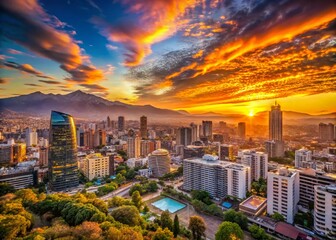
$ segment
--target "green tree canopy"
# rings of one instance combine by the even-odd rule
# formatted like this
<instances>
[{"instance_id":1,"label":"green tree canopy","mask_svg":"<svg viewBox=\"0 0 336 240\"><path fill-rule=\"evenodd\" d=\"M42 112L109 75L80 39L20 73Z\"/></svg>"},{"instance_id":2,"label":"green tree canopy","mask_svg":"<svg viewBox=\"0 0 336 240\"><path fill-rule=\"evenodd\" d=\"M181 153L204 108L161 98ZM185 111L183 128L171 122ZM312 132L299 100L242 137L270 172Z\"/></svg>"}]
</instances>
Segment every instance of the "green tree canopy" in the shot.
<instances>
[{"instance_id":1,"label":"green tree canopy","mask_svg":"<svg viewBox=\"0 0 336 240\"><path fill-rule=\"evenodd\" d=\"M159 227L153 235L152 238L152 240L170 240L174 238L172 237L174 237L172 232L167 228L166 228L163 230Z\"/></svg>"},{"instance_id":2,"label":"green tree canopy","mask_svg":"<svg viewBox=\"0 0 336 240\"><path fill-rule=\"evenodd\" d=\"M233 209L229 209L229 210L224 212L223 220L226 221L237 223L241 228L246 230L248 226L248 220L246 216L241 212L237 212Z\"/></svg>"},{"instance_id":3,"label":"green tree canopy","mask_svg":"<svg viewBox=\"0 0 336 240\"><path fill-rule=\"evenodd\" d=\"M170 217L169 211L168 210L161 212L161 219L160 217L161 226L163 229L168 228L171 232L173 228L173 222L171 218Z\"/></svg>"},{"instance_id":4,"label":"green tree canopy","mask_svg":"<svg viewBox=\"0 0 336 240\"><path fill-rule=\"evenodd\" d=\"M229 221L223 221L225 222L221 223L216 234L215 235L215 239L218 240L243 240L244 236L242 229L241 229L237 223L227 222Z\"/></svg>"},{"instance_id":5,"label":"green tree canopy","mask_svg":"<svg viewBox=\"0 0 336 240\"><path fill-rule=\"evenodd\" d=\"M6 195L8 193L13 193L15 192L15 188L11 185L7 183L0 183L0 196Z\"/></svg>"},{"instance_id":6,"label":"green tree canopy","mask_svg":"<svg viewBox=\"0 0 336 240\"><path fill-rule=\"evenodd\" d=\"M204 221L203 218L202 218L198 216L191 216L189 220L189 225L188 227L192 234L192 239L195 240L199 240L203 239L204 236L205 238L205 234L206 226Z\"/></svg>"},{"instance_id":7,"label":"green tree canopy","mask_svg":"<svg viewBox=\"0 0 336 240\"><path fill-rule=\"evenodd\" d=\"M143 204L142 199L140 195L139 191L136 191L132 193L132 201L134 205L135 206L136 206L138 210L140 210Z\"/></svg>"},{"instance_id":8,"label":"green tree canopy","mask_svg":"<svg viewBox=\"0 0 336 240\"><path fill-rule=\"evenodd\" d=\"M277 212L273 212L275 213L270 217L277 222L284 221L284 219L285 221L284 216Z\"/></svg>"},{"instance_id":9,"label":"green tree canopy","mask_svg":"<svg viewBox=\"0 0 336 240\"><path fill-rule=\"evenodd\" d=\"M250 226L249 225L248 229L254 239L259 240L269 240L272 239L268 236L263 228L261 228L255 224L254 224Z\"/></svg>"},{"instance_id":10,"label":"green tree canopy","mask_svg":"<svg viewBox=\"0 0 336 240\"><path fill-rule=\"evenodd\" d=\"M111 212L111 215L115 220L128 225L131 226L136 226L141 225L142 221L142 217L141 219L138 209L134 206L121 206Z\"/></svg>"},{"instance_id":11,"label":"green tree canopy","mask_svg":"<svg viewBox=\"0 0 336 240\"><path fill-rule=\"evenodd\" d=\"M173 225L173 233L175 238L176 238L180 231L180 228L178 216L179 215L175 214Z\"/></svg>"}]
</instances>

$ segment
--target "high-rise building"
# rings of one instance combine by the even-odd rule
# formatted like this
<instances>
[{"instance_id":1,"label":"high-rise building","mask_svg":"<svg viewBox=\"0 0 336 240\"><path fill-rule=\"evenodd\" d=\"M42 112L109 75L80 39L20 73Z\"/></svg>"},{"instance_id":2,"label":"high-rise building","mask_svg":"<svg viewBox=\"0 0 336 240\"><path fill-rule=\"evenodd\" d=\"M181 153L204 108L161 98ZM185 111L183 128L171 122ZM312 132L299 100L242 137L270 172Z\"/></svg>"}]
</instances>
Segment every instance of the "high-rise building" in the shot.
<instances>
[{"instance_id":1,"label":"high-rise building","mask_svg":"<svg viewBox=\"0 0 336 240\"><path fill-rule=\"evenodd\" d=\"M208 192L213 197L222 199L229 195L242 199L246 197L246 192L250 190L250 167L240 164L224 161L220 161L212 155L204 155L203 158L191 158L183 160L183 174L184 182L183 189L188 191L197 190L203 190Z\"/></svg>"},{"instance_id":2,"label":"high-rise building","mask_svg":"<svg viewBox=\"0 0 336 240\"><path fill-rule=\"evenodd\" d=\"M128 158L136 158L140 157L140 141L141 141L139 137L137 136L131 136L127 138L127 152Z\"/></svg>"},{"instance_id":3,"label":"high-rise building","mask_svg":"<svg viewBox=\"0 0 336 240\"><path fill-rule=\"evenodd\" d=\"M213 134L213 142L223 143L224 141L224 135L222 134Z\"/></svg>"},{"instance_id":4,"label":"high-rise building","mask_svg":"<svg viewBox=\"0 0 336 240\"><path fill-rule=\"evenodd\" d=\"M148 156L148 166L151 170L154 177L160 177L170 172L170 163L171 161L170 156L168 151L164 149L158 149L154 151Z\"/></svg>"},{"instance_id":5,"label":"high-rise building","mask_svg":"<svg viewBox=\"0 0 336 240\"><path fill-rule=\"evenodd\" d=\"M38 136L36 131L29 128L28 127L25 131L26 141L26 145L29 147L38 145L37 144L38 140Z\"/></svg>"},{"instance_id":6,"label":"high-rise building","mask_svg":"<svg viewBox=\"0 0 336 240\"><path fill-rule=\"evenodd\" d=\"M238 137L242 139L245 139L246 135L246 123L244 122L239 122L238 125Z\"/></svg>"},{"instance_id":7,"label":"high-rise building","mask_svg":"<svg viewBox=\"0 0 336 240\"><path fill-rule=\"evenodd\" d=\"M209 139L212 139L213 130L212 121L202 121L202 133L203 137L205 137Z\"/></svg>"},{"instance_id":8,"label":"high-rise building","mask_svg":"<svg viewBox=\"0 0 336 240\"><path fill-rule=\"evenodd\" d=\"M222 160L230 160L230 161L234 160L233 151L233 146L231 145L225 144L221 144L219 147L219 159Z\"/></svg>"},{"instance_id":9,"label":"high-rise building","mask_svg":"<svg viewBox=\"0 0 336 240\"><path fill-rule=\"evenodd\" d=\"M271 110L269 113L269 139L272 140L278 141L282 141L283 132L283 128L282 113L280 105L275 102L275 106L274 104L271 108Z\"/></svg>"},{"instance_id":10,"label":"high-rise building","mask_svg":"<svg viewBox=\"0 0 336 240\"><path fill-rule=\"evenodd\" d=\"M336 185L327 185L329 186L321 185L315 185L314 188L314 229L318 234L326 237L329 239L336 239L336 206L335 208L336 200Z\"/></svg>"},{"instance_id":11,"label":"high-rise building","mask_svg":"<svg viewBox=\"0 0 336 240\"><path fill-rule=\"evenodd\" d=\"M59 191L63 190L67 188L74 187L78 186L79 182L78 176L77 153L76 134L76 130L73 118L72 116L61 112L51 111L50 128L50 150L48 163L49 165L49 185L51 190L55 191Z\"/></svg>"},{"instance_id":12,"label":"high-rise building","mask_svg":"<svg viewBox=\"0 0 336 240\"><path fill-rule=\"evenodd\" d=\"M267 187L267 213L271 215L277 212L285 217L285 221L292 224L294 221L294 217L298 210L299 194L299 173L296 171L292 171L285 168L280 169L272 172L268 172Z\"/></svg>"},{"instance_id":13,"label":"high-rise building","mask_svg":"<svg viewBox=\"0 0 336 240\"><path fill-rule=\"evenodd\" d=\"M141 140L140 149L140 155L144 157L145 157L149 154L155 150L155 142L150 140Z\"/></svg>"},{"instance_id":14,"label":"high-rise building","mask_svg":"<svg viewBox=\"0 0 336 240\"><path fill-rule=\"evenodd\" d=\"M194 142L199 140L199 134L200 136L199 130L199 126L196 124L192 123L190 124L191 132L191 142Z\"/></svg>"},{"instance_id":15,"label":"high-rise building","mask_svg":"<svg viewBox=\"0 0 336 240\"><path fill-rule=\"evenodd\" d=\"M319 126L319 139L322 141L330 141L334 140L335 136L335 128L334 124L330 123L328 124L320 123Z\"/></svg>"},{"instance_id":16,"label":"high-rise building","mask_svg":"<svg viewBox=\"0 0 336 240\"><path fill-rule=\"evenodd\" d=\"M94 135L95 131L93 129L89 129L87 133L88 137L88 146L90 149L94 148Z\"/></svg>"},{"instance_id":17,"label":"high-rise building","mask_svg":"<svg viewBox=\"0 0 336 240\"><path fill-rule=\"evenodd\" d=\"M47 167L48 165L48 156L49 150L48 152L48 147L40 147L39 150L39 165L43 167Z\"/></svg>"},{"instance_id":18,"label":"high-rise building","mask_svg":"<svg viewBox=\"0 0 336 240\"><path fill-rule=\"evenodd\" d=\"M204 146L201 146L189 145L185 147L184 146L183 153L183 158L192 158L196 157L197 158L201 158L203 157L205 153Z\"/></svg>"},{"instance_id":19,"label":"high-rise building","mask_svg":"<svg viewBox=\"0 0 336 240\"><path fill-rule=\"evenodd\" d=\"M109 175L109 157L107 156L103 156L100 154L89 154L83 161L83 167L82 171L85 177L89 179L90 181L94 178L101 178Z\"/></svg>"},{"instance_id":20,"label":"high-rise building","mask_svg":"<svg viewBox=\"0 0 336 240\"><path fill-rule=\"evenodd\" d=\"M240 159L240 163L250 166L251 170L251 180L257 181L260 177L265 179L267 178L268 166L268 156L266 153L262 152L257 152L253 150L242 150L238 152L238 156Z\"/></svg>"},{"instance_id":21,"label":"high-rise building","mask_svg":"<svg viewBox=\"0 0 336 240\"><path fill-rule=\"evenodd\" d=\"M105 145L106 145L106 131L101 129L100 129L96 131L95 130L94 137L94 147Z\"/></svg>"},{"instance_id":22,"label":"high-rise building","mask_svg":"<svg viewBox=\"0 0 336 240\"><path fill-rule=\"evenodd\" d=\"M13 162L18 163L24 161L26 158L26 144L24 143L17 143L13 145Z\"/></svg>"},{"instance_id":23,"label":"high-rise building","mask_svg":"<svg viewBox=\"0 0 336 240\"><path fill-rule=\"evenodd\" d=\"M109 116L107 118L107 128L111 128L112 127L111 124L111 120Z\"/></svg>"},{"instance_id":24,"label":"high-rise building","mask_svg":"<svg viewBox=\"0 0 336 240\"><path fill-rule=\"evenodd\" d=\"M314 186L317 185L331 185L331 184L335 185L336 183L336 178L334 174L328 174L322 171L315 170L310 168L304 168L297 170L299 172L300 190L300 199L299 204L303 207L307 209L308 209L313 205L314 199L314 195L312 194L314 191Z\"/></svg>"},{"instance_id":25,"label":"high-rise building","mask_svg":"<svg viewBox=\"0 0 336 240\"><path fill-rule=\"evenodd\" d=\"M141 116L140 119L140 132L141 138L146 139L148 137L147 126L147 117L145 116Z\"/></svg>"},{"instance_id":26,"label":"high-rise building","mask_svg":"<svg viewBox=\"0 0 336 240\"><path fill-rule=\"evenodd\" d=\"M178 127L176 138L176 144L178 145L182 145L186 146L191 144L192 140L192 129L187 127L180 127L179 129Z\"/></svg>"},{"instance_id":27,"label":"high-rise building","mask_svg":"<svg viewBox=\"0 0 336 240\"><path fill-rule=\"evenodd\" d=\"M118 119L118 131L124 131L125 129L125 120L124 116L119 116Z\"/></svg>"},{"instance_id":28,"label":"high-rise building","mask_svg":"<svg viewBox=\"0 0 336 240\"><path fill-rule=\"evenodd\" d=\"M310 150L306 149L302 148L304 149L296 150L295 153L295 168L299 168L304 167L304 163L306 162L310 162L312 159L312 152Z\"/></svg>"},{"instance_id":29,"label":"high-rise building","mask_svg":"<svg viewBox=\"0 0 336 240\"><path fill-rule=\"evenodd\" d=\"M13 163L13 145L11 144L0 144L0 165L6 165L12 163Z\"/></svg>"},{"instance_id":30,"label":"high-rise building","mask_svg":"<svg viewBox=\"0 0 336 240\"><path fill-rule=\"evenodd\" d=\"M277 157L283 157L284 155L284 145L283 141L280 141L270 140L265 142L265 148L266 152L270 158Z\"/></svg>"},{"instance_id":31,"label":"high-rise building","mask_svg":"<svg viewBox=\"0 0 336 240\"><path fill-rule=\"evenodd\" d=\"M226 126L227 128L226 122L222 121L220 121L219 124L220 133L221 131L222 133L226 131Z\"/></svg>"}]
</instances>

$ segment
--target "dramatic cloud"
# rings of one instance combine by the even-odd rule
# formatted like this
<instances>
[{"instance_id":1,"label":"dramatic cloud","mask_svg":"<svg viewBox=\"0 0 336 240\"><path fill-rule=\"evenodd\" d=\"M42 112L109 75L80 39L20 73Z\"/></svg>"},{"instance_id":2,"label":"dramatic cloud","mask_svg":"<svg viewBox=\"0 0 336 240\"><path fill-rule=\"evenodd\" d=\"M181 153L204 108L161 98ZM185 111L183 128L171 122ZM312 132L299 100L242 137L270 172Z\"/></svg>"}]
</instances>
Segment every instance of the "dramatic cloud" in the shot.
<instances>
[{"instance_id":1,"label":"dramatic cloud","mask_svg":"<svg viewBox=\"0 0 336 240\"><path fill-rule=\"evenodd\" d=\"M98 27L102 29L102 34L106 36L110 41L122 43L126 49L124 65L128 66L137 66L143 61L144 57L151 53L151 45L160 41L175 33L180 24L179 20L188 9L193 9L198 1L194 0L188 0L184 1L176 0L159 0L153 1L143 0L139 0L135 2L131 0L122 0L122 4L127 5L129 14L132 15L139 15L136 19L131 16L128 16L118 22L111 23L99 18L95 18L92 20Z\"/></svg>"},{"instance_id":2,"label":"dramatic cloud","mask_svg":"<svg viewBox=\"0 0 336 240\"><path fill-rule=\"evenodd\" d=\"M48 58L61 64L61 68L69 73L71 75L66 79L80 83L101 81L104 77L102 71L90 64L88 56L83 55L80 48L75 42L70 35L56 28L63 28L66 24L62 22L56 17L46 13L36 0L15 0L11 1L0 1L0 10L5 17L2 20L3 35L8 38L14 41L40 56Z\"/></svg>"},{"instance_id":3,"label":"dramatic cloud","mask_svg":"<svg viewBox=\"0 0 336 240\"><path fill-rule=\"evenodd\" d=\"M58 81L44 80L38 80L38 81L43 83L56 85L57 84L62 84L62 83Z\"/></svg>"},{"instance_id":4,"label":"dramatic cloud","mask_svg":"<svg viewBox=\"0 0 336 240\"><path fill-rule=\"evenodd\" d=\"M21 64L23 65L10 61L6 61L8 62L4 62L3 65L10 68L16 69L20 71L28 73L37 76L35 77L39 77L49 79L54 79L53 77L46 75L39 71L35 69L29 64Z\"/></svg>"},{"instance_id":5,"label":"dramatic cloud","mask_svg":"<svg viewBox=\"0 0 336 240\"><path fill-rule=\"evenodd\" d=\"M300 94L308 95L336 91L335 42L336 3L332 1L283 1L275 2L270 0L257 2L243 1L239 4L232 1L226 1L222 8L216 9L220 14L203 12L204 17L192 21L182 34L188 39L194 39L192 47L167 54L157 61L148 63L130 70L129 79L138 79L139 83L135 89L141 103L156 99L176 107L184 107L201 104L233 103L290 96Z\"/></svg>"},{"instance_id":6,"label":"dramatic cloud","mask_svg":"<svg viewBox=\"0 0 336 240\"><path fill-rule=\"evenodd\" d=\"M23 85L29 86L36 87L41 87L41 85L29 83L27 83Z\"/></svg>"},{"instance_id":7,"label":"dramatic cloud","mask_svg":"<svg viewBox=\"0 0 336 240\"><path fill-rule=\"evenodd\" d=\"M10 78L5 78L1 77L0 80L0 84L4 84L8 83L9 79Z\"/></svg>"}]
</instances>

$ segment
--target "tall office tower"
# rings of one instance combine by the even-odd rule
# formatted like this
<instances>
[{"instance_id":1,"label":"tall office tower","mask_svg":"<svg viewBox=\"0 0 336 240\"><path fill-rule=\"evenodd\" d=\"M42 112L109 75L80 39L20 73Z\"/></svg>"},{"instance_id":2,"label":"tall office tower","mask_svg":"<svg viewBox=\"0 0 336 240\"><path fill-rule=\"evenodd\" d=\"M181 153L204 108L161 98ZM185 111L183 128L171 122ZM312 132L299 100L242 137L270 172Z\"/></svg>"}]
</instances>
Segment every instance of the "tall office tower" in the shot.
<instances>
[{"instance_id":1,"label":"tall office tower","mask_svg":"<svg viewBox=\"0 0 336 240\"><path fill-rule=\"evenodd\" d=\"M299 174L300 186L300 199L299 204L303 207L307 209L309 209L312 204L313 206L314 199L314 195L312 194L314 191L314 186L317 185L331 185L331 184L335 185L336 183L336 178L334 174L328 174L322 171L316 170L310 168L306 168L304 169L300 169L298 170Z\"/></svg>"},{"instance_id":2,"label":"tall office tower","mask_svg":"<svg viewBox=\"0 0 336 240\"><path fill-rule=\"evenodd\" d=\"M283 127L282 118L282 113L280 105L275 102L275 105L271 107L271 111L269 113L269 139L272 140L278 141L282 141L282 132Z\"/></svg>"},{"instance_id":3,"label":"tall office tower","mask_svg":"<svg viewBox=\"0 0 336 240\"><path fill-rule=\"evenodd\" d=\"M48 165L48 152L49 152L47 147L40 147L39 150L39 165L43 167L47 167Z\"/></svg>"},{"instance_id":4,"label":"tall office tower","mask_svg":"<svg viewBox=\"0 0 336 240\"><path fill-rule=\"evenodd\" d=\"M111 121L109 115L107 118L107 128L111 128L112 126L111 125Z\"/></svg>"},{"instance_id":5,"label":"tall office tower","mask_svg":"<svg viewBox=\"0 0 336 240\"><path fill-rule=\"evenodd\" d=\"M18 163L24 161L26 158L26 144L24 143L17 143L13 145L13 162Z\"/></svg>"},{"instance_id":6,"label":"tall office tower","mask_svg":"<svg viewBox=\"0 0 336 240\"><path fill-rule=\"evenodd\" d=\"M199 140L199 126L196 124L192 123L190 124L191 130L191 142L194 142Z\"/></svg>"},{"instance_id":7,"label":"tall office tower","mask_svg":"<svg viewBox=\"0 0 336 240\"><path fill-rule=\"evenodd\" d=\"M118 119L118 131L124 131L125 129L125 120L124 116L119 116Z\"/></svg>"},{"instance_id":8,"label":"tall office tower","mask_svg":"<svg viewBox=\"0 0 336 240\"><path fill-rule=\"evenodd\" d=\"M141 138L146 139L148 138L147 120L147 117L145 116L141 116L140 119L140 132Z\"/></svg>"},{"instance_id":9,"label":"tall office tower","mask_svg":"<svg viewBox=\"0 0 336 240\"><path fill-rule=\"evenodd\" d=\"M95 130L94 137L94 147L105 145L106 145L106 131L101 129L100 129L96 131Z\"/></svg>"},{"instance_id":10,"label":"tall office tower","mask_svg":"<svg viewBox=\"0 0 336 240\"><path fill-rule=\"evenodd\" d=\"M13 163L13 145L11 144L0 144L0 165L6 165L12 163Z\"/></svg>"},{"instance_id":11,"label":"tall office tower","mask_svg":"<svg viewBox=\"0 0 336 240\"><path fill-rule=\"evenodd\" d=\"M158 149L154 151L148 156L148 166L152 171L152 175L155 177L160 177L170 172L170 163L171 161L170 156L168 151L164 149Z\"/></svg>"},{"instance_id":12,"label":"tall office tower","mask_svg":"<svg viewBox=\"0 0 336 240\"><path fill-rule=\"evenodd\" d=\"M328 124L320 123L319 126L319 139L322 141L330 141L334 140L335 136L335 128L334 124L330 123Z\"/></svg>"},{"instance_id":13,"label":"tall office tower","mask_svg":"<svg viewBox=\"0 0 336 240\"><path fill-rule=\"evenodd\" d=\"M267 153L269 157L273 158L274 157L283 157L284 155L284 145L283 141L268 140L270 141L266 141L265 144L266 153Z\"/></svg>"},{"instance_id":14,"label":"tall office tower","mask_svg":"<svg viewBox=\"0 0 336 240\"><path fill-rule=\"evenodd\" d=\"M136 158L140 157L140 141L141 141L139 137L137 136L127 137L127 152L128 158Z\"/></svg>"},{"instance_id":15,"label":"tall office tower","mask_svg":"<svg viewBox=\"0 0 336 240\"><path fill-rule=\"evenodd\" d=\"M250 166L251 170L251 180L257 181L260 177L265 179L267 178L268 166L268 156L266 153L262 152L257 152L253 150L241 150L238 152L238 156L240 159L240 163Z\"/></svg>"},{"instance_id":16,"label":"tall office tower","mask_svg":"<svg viewBox=\"0 0 336 240\"><path fill-rule=\"evenodd\" d=\"M34 145L36 146L38 142L38 136L36 131L29 128L28 127L25 131L26 141L26 145L29 147Z\"/></svg>"},{"instance_id":17,"label":"tall office tower","mask_svg":"<svg viewBox=\"0 0 336 240\"><path fill-rule=\"evenodd\" d=\"M162 148L161 147L161 141L159 140L155 140L155 150Z\"/></svg>"},{"instance_id":18,"label":"tall office tower","mask_svg":"<svg viewBox=\"0 0 336 240\"><path fill-rule=\"evenodd\" d=\"M82 147L85 146L84 143L84 134L85 132L83 128L78 128L76 134L77 132L77 140L76 138L78 146Z\"/></svg>"},{"instance_id":19,"label":"tall office tower","mask_svg":"<svg viewBox=\"0 0 336 240\"><path fill-rule=\"evenodd\" d=\"M203 136L209 138L207 139L212 139L213 130L212 125L212 121L202 121L202 134Z\"/></svg>"},{"instance_id":20,"label":"tall office tower","mask_svg":"<svg viewBox=\"0 0 336 240\"><path fill-rule=\"evenodd\" d=\"M176 138L176 144L178 145L182 145L186 146L191 144L192 140L192 129L187 127L180 127L179 129L178 127Z\"/></svg>"},{"instance_id":21,"label":"tall office tower","mask_svg":"<svg viewBox=\"0 0 336 240\"><path fill-rule=\"evenodd\" d=\"M239 122L238 125L238 129L237 134L238 132L238 137L242 139L245 139L246 133L246 123L244 122Z\"/></svg>"},{"instance_id":22,"label":"tall office tower","mask_svg":"<svg viewBox=\"0 0 336 240\"><path fill-rule=\"evenodd\" d=\"M308 162L310 162L312 159L312 152L310 150L306 149L302 148L304 149L296 150L295 153L295 168L298 168L305 167L305 163Z\"/></svg>"},{"instance_id":23,"label":"tall office tower","mask_svg":"<svg viewBox=\"0 0 336 240\"><path fill-rule=\"evenodd\" d=\"M250 190L250 167L240 164L224 161L220 161L211 155L204 155L203 158L191 158L183 160L183 174L184 182L183 189L188 191L197 190L202 190L206 191L214 198L218 198L222 199L228 195L234 196L242 199L246 197L246 192Z\"/></svg>"},{"instance_id":24,"label":"tall office tower","mask_svg":"<svg viewBox=\"0 0 336 240\"><path fill-rule=\"evenodd\" d=\"M154 141L146 140L141 140L140 149L140 155L144 157L145 157L149 154L155 150L155 143Z\"/></svg>"},{"instance_id":25,"label":"tall office tower","mask_svg":"<svg viewBox=\"0 0 336 240\"><path fill-rule=\"evenodd\" d=\"M327 239L336 239L336 210L335 206L336 200L336 185L330 185L326 186L322 185L315 185L314 188L314 229L318 234L324 236L329 238Z\"/></svg>"},{"instance_id":26,"label":"tall office tower","mask_svg":"<svg viewBox=\"0 0 336 240\"><path fill-rule=\"evenodd\" d=\"M228 160L232 161L234 160L233 151L233 147L232 145L222 144L219 147L219 159L222 160Z\"/></svg>"},{"instance_id":27,"label":"tall office tower","mask_svg":"<svg viewBox=\"0 0 336 240\"><path fill-rule=\"evenodd\" d=\"M295 171L291 171L285 168L282 168L278 170L273 172L268 172L267 187L267 213L272 215L276 212L282 214L286 222L292 224L294 220L294 217L298 210L297 206L299 201L299 173Z\"/></svg>"},{"instance_id":28,"label":"tall office tower","mask_svg":"<svg viewBox=\"0 0 336 240\"><path fill-rule=\"evenodd\" d=\"M75 126L74 121L72 116L61 112L51 111L50 128L50 147L48 163L49 167L49 185L51 190L55 191L59 191L63 190L67 188L74 187L78 186L79 182L78 176L77 153L76 137Z\"/></svg>"}]
</instances>

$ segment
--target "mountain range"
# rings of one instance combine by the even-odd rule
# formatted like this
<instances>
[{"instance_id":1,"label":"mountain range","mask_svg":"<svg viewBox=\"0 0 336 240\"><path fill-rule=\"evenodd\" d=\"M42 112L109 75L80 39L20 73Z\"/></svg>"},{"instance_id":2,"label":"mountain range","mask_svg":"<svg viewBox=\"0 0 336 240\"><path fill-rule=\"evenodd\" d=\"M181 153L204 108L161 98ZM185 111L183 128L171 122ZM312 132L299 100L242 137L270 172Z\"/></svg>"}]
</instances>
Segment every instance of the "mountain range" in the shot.
<instances>
[{"instance_id":1,"label":"mountain range","mask_svg":"<svg viewBox=\"0 0 336 240\"><path fill-rule=\"evenodd\" d=\"M206 120L221 120L231 122L244 121L248 121L249 117L241 114L223 114L212 112L208 112L200 114L191 114L183 109L178 111L158 108L151 105L136 105L128 104L117 101L110 101L94 95L78 90L65 95L57 94L45 94L41 92L36 92L26 95L22 95L14 97L0 99L0 112L9 111L20 113L26 113L32 115L49 116L51 110L61 111L72 115L77 118L96 119L104 119L108 115L112 118L116 118L121 115L126 117L126 119L138 119L143 115L149 116L152 121L166 121L173 120L177 123L182 122ZM312 122L316 123L322 121L335 122L336 117L336 113L325 114L321 115L311 115L306 113L302 113L289 111L284 111L284 117L289 123L294 124L298 121ZM258 112L254 118L258 121L258 125L267 123L268 116L268 112Z\"/></svg>"}]
</instances>

